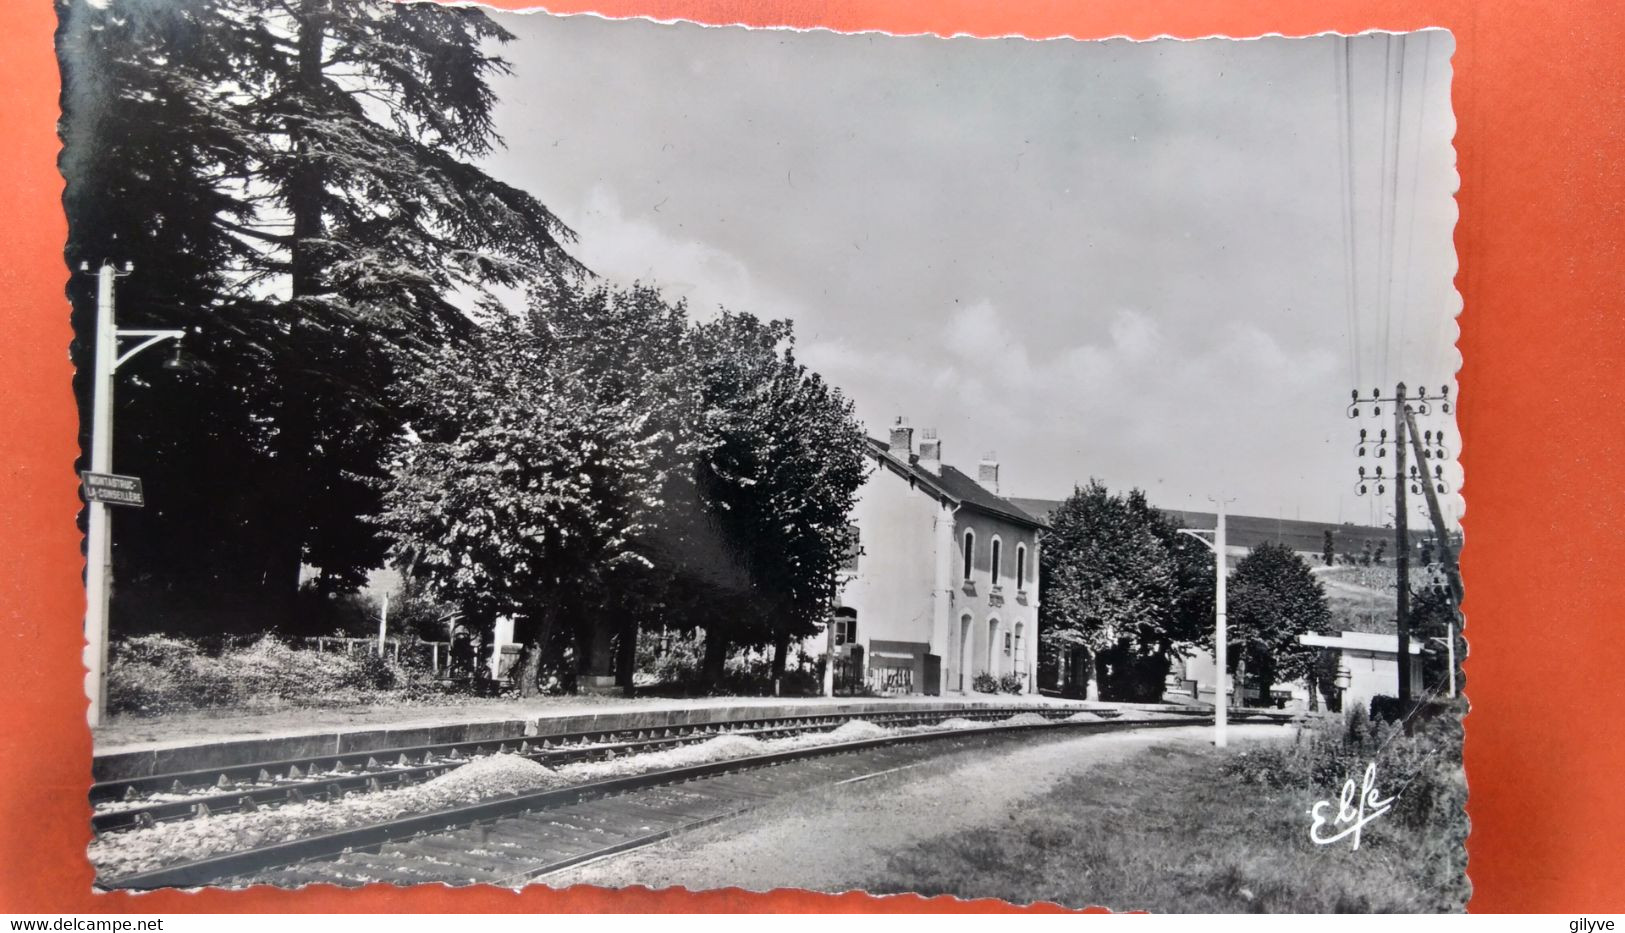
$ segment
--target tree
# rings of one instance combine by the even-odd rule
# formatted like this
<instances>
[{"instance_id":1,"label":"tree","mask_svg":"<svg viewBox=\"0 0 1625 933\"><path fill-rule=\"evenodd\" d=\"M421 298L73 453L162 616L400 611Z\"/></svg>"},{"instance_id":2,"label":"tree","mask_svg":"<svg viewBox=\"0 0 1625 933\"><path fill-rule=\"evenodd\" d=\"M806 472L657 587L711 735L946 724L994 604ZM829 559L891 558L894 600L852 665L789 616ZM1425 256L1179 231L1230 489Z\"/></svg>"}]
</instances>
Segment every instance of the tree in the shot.
<instances>
[{"instance_id":1,"label":"tree","mask_svg":"<svg viewBox=\"0 0 1625 933\"><path fill-rule=\"evenodd\" d=\"M661 505L660 449L671 437L625 397L615 400L601 394L569 346L518 322L502 320L466 341L424 352L404 389L411 414L411 435L398 441L392 475L382 483L383 512L379 520L397 564L434 585L437 595L461 605L465 618L487 625L499 614L513 615L527 654L520 691L534 695L545 651L553 644L563 608L591 605L600 597L594 589L619 568L650 563L639 547Z\"/></svg>"},{"instance_id":2,"label":"tree","mask_svg":"<svg viewBox=\"0 0 1625 933\"><path fill-rule=\"evenodd\" d=\"M1304 561L1291 548L1271 541L1254 548L1240 561L1230 577L1228 598L1230 655L1259 688L1261 701L1266 701L1274 683L1294 680L1305 675L1313 650L1299 643L1298 636L1326 629L1331 619L1323 588Z\"/></svg>"},{"instance_id":3,"label":"tree","mask_svg":"<svg viewBox=\"0 0 1625 933\"><path fill-rule=\"evenodd\" d=\"M1459 617L1448 587L1424 585L1413 590L1409 605L1409 621L1412 644L1427 645L1436 639L1441 642L1454 637L1458 639L1455 650L1458 659L1464 652L1464 647L1459 640ZM1428 689L1433 689L1448 682L1449 674L1448 666L1450 656L1448 651L1433 650L1423 654L1425 681Z\"/></svg>"},{"instance_id":4,"label":"tree","mask_svg":"<svg viewBox=\"0 0 1625 933\"><path fill-rule=\"evenodd\" d=\"M1335 563L1335 555L1334 536L1330 529L1323 530L1322 551L1322 557L1324 565L1331 566Z\"/></svg>"},{"instance_id":5,"label":"tree","mask_svg":"<svg viewBox=\"0 0 1625 933\"><path fill-rule=\"evenodd\" d=\"M572 234L535 198L491 178L472 163L497 144L488 79L508 67L486 49L511 37L477 9L366 0L127 0L109 4L59 0L65 107L63 127L70 263L132 259L139 271L121 284L120 317L125 326L194 327L186 347L200 365L191 380L121 378L117 460L127 472L146 473L158 507L120 524L119 578L172 605L179 594L207 594L214 607L261 607L260 622L287 616L303 563L318 566L326 593L354 587L382 555L383 544L363 517L378 507L376 479L401 419L393 392L400 348L461 341L475 330L469 312L494 307L494 288L520 288L576 270L563 248ZM93 288L82 276L72 284L80 372L87 372Z\"/></svg>"},{"instance_id":6,"label":"tree","mask_svg":"<svg viewBox=\"0 0 1625 933\"><path fill-rule=\"evenodd\" d=\"M854 542L848 519L866 475L865 437L849 399L794 359L792 326L786 321L762 321L750 315L725 312L712 321L696 325L692 337L701 405L696 426L701 454L696 469L696 491L711 525L718 531L716 557L748 579L749 591L737 591L706 620L706 675L714 682L730 645L773 645L773 676L782 676L790 640L815 633L831 608L841 564Z\"/></svg>"},{"instance_id":7,"label":"tree","mask_svg":"<svg viewBox=\"0 0 1625 933\"><path fill-rule=\"evenodd\" d=\"M1040 606L1041 641L1053 657L1074 646L1089 649L1101 674L1109 667L1113 676L1102 679L1103 692L1131 698L1159 697L1171 660L1202 641L1212 610L1212 557L1199 542L1184 539L1166 517L1148 505L1143 493L1135 489L1126 496L1112 494L1097 479L1078 489L1050 515L1050 529L1044 533L1041 569L1045 598Z\"/></svg>"}]
</instances>

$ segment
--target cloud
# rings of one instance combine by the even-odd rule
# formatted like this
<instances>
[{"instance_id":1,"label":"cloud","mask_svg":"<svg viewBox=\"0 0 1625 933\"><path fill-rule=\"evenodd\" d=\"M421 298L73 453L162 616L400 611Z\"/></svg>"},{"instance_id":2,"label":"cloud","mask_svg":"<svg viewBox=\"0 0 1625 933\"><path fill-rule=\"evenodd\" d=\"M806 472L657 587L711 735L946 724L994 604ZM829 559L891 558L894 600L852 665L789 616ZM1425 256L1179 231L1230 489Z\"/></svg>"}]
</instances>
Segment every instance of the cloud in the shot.
<instances>
[{"instance_id":1,"label":"cloud","mask_svg":"<svg viewBox=\"0 0 1625 933\"><path fill-rule=\"evenodd\" d=\"M636 216L624 208L615 190L600 182L587 192L582 210L571 220L581 238L575 252L584 264L610 281L628 286L636 280L657 287L670 301L686 300L693 317L703 320L714 316L719 307L738 312L748 312L764 318L788 318L811 322L812 314L798 302L759 280L740 257L695 238L674 235L646 216Z\"/></svg>"}]
</instances>

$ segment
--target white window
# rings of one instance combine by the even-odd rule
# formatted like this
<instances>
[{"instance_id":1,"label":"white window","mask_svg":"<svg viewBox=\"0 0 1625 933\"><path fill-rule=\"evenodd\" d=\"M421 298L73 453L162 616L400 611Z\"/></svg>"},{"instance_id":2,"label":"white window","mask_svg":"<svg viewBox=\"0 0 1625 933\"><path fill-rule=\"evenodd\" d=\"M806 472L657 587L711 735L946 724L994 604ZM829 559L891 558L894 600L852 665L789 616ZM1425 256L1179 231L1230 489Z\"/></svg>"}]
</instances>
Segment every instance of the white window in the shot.
<instances>
[{"instance_id":1,"label":"white window","mask_svg":"<svg viewBox=\"0 0 1625 933\"><path fill-rule=\"evenodd\" d=\"M856 642L857 614L855 610L843 608L838 610L833 620L835 639L835 645L839 647Z\"/></svg>"}]
</instances>

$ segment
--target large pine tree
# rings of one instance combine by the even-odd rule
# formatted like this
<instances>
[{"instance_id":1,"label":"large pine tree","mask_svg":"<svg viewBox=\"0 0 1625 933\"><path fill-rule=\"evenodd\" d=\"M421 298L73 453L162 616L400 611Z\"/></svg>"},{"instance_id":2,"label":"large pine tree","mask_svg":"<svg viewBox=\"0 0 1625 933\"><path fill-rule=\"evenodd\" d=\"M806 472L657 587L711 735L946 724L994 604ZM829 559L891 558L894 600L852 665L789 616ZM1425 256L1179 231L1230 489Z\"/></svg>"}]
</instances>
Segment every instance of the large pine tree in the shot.
<instances>
[{"instance_id":1,"label":"large pine tree","mask_svg":"<svg viewBox=\"0 0 1625 933\"><path fill-rule=\"evenodd\" d=\"M355 586L384 549L365 516L379 506L374 478L401 417L392 391L398 348L456 343L473 331L469 313L494 306L496 291L574 274L567 228L536 199L483 173L473 162L497 145L489 78L509 67L489 50L512 37L477 9L364 0L59 0L64 78L63 164L70 231L68 264L134 261L137 272L120 283L120 324L194 328L186 343L198 366L187 380L156 375L139 361L120 373L116 468L146 477L153 507L119 515L116 555L119 622L184 628L255 627L287 621L302 563L317 566L329 591ZM72 281L79 372L87 372L93 288L82 276Z\"/></svg>"}]
</instances>

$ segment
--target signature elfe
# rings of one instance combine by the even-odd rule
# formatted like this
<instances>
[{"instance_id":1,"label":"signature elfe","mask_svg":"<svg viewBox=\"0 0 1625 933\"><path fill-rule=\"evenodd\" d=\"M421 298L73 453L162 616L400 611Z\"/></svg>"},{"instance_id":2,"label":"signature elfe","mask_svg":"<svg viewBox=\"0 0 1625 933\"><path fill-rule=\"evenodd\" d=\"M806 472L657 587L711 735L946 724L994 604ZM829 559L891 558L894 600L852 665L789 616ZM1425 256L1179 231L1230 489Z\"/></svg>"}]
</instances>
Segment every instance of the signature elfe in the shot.
<instances>
[{"instance_id":1,"label":"signature elfe","mask_svg":"<svg viewBox=\"0 0 1625 933\"><path fill-rule=\"evenodd\" d=\"M1388 812L1395 797L1379 799L1376 788L1376 765L1373 761L1367 766L1357 796L1354 778L1350 778L1343 786L1335 815L1330 821L1332 829L1339 831L1324 836L1320 830L1328 824L1328 817L1322 810L1332 808L1332 800L1317 801L1309 812L1313 819L1309 832L1310 840L1319 845L1331 844L1352 836L1352 849L1359 849L1362 827Z\"/></svg>"}]
</instances>

